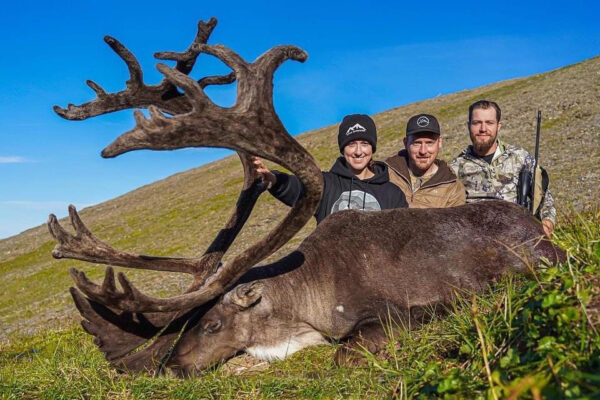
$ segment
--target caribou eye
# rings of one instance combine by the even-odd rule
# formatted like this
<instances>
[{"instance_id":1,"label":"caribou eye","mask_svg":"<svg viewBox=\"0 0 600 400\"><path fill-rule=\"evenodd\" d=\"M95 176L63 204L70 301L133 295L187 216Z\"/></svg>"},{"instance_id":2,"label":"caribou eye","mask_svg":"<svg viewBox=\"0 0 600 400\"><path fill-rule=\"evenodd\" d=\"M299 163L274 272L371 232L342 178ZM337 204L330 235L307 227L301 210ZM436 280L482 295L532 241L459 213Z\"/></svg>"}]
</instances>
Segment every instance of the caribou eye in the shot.
<instances>
[{"instance_id":1,"label":"caribou eye","mask_svg":"<svg viewBox=\"0 0 600 400\"><path fill-rule=\"evenodd\" d=\"M210 321L205 321L202 325L202 329L204 333L213 333L219 330L220 329L222 324L220 320L208 320Z\"/></svg>"}]
</instances>

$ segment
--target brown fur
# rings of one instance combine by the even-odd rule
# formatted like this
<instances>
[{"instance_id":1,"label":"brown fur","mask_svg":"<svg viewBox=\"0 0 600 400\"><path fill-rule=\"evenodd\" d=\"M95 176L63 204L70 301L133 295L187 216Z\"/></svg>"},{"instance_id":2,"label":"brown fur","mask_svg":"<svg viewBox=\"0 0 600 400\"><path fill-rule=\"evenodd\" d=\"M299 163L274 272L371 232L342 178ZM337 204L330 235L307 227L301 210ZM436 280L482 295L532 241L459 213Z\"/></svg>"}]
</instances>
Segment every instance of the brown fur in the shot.
<instances>
[{"instance_id":1,"label":"brown fur","mask_svg":"<svg viewBox=\"0 0 600 400\"><path fill-rule=\"evenodd\" d=\"M301 321L331 339L351 338L350 342L341 348L335 358L338 363L354 359L354 347L359 346L375 351L384 343L381 322L391 319L406 320L411 313L415 319L421 310L434 308L451 300L457 291L480 292L505 273L525 273L529 271L523 260L535 264L543 257L554 263L565 259L565 254L545 239L540 223L518 205L501 201L490 201L443 209L400 209L377 212L346 211L331 215L300 245L297 251L273 264L250 270L238 284L261 281L263 286L262 296L270 305L270 311L264 315L260 304L255 305L256 311L221 311L221 304L217 303L211 313L202 319L218 318L237 321L238 315L248 313L253 314L248 320L253 329L263 329L261 340L274 343L285 339L286 325L294 325ZM252 345L245 336L249 327L236 326L221 330L217 345L235 349L229 356ZM205 334L200 330L192 330L190 334L196 346L212 355L211 339L216 333ZM190 360L176 355L169 363L184 366L188 373L199 367L209 365L201 358ZM336 312L336 305L343 305L344 313Z\"/></svg>"}]
</instances>

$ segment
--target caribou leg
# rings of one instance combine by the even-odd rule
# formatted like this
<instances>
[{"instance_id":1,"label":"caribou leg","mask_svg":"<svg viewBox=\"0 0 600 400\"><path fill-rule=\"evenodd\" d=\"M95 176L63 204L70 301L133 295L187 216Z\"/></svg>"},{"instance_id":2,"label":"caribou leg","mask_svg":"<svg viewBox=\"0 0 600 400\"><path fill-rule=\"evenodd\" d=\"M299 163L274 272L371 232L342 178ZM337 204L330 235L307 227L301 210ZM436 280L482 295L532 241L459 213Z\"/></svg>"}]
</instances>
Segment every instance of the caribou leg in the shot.
<instances>
[{"instance_id":1,"label":"caribou leg","mask_svg":"<svg viewBox=\"0 0 600 400\"><path fill-rule=\"evenodd\" d=\"M377 353L384 347L388 340L382 321L375 321L363 324L356 328L352 334L350 340L339 347L334 356L334 363L338 366L349 366L365 364L364 352L367 351L373 354Z\"/></svg>"}]
</instances>

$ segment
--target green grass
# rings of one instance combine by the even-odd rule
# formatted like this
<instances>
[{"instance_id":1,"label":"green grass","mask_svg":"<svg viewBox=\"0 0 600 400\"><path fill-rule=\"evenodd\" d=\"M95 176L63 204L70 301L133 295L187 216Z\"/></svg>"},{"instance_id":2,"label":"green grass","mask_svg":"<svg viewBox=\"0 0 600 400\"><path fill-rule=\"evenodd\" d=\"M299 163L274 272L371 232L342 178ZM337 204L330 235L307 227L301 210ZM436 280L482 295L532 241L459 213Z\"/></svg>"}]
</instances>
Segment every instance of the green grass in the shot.
<instances>
[{"instance_id":1,"label":"green grass","mask_svg":"<svg viewBox=\"0 0 600 400\"><path fill-rule=\"evenodd\" d=\"M76 326L60 331L47 331L31 337L14 337L0 349L0 397L10 399L69 399L73 398L96 399L114 398L133 399L237 399L412 398L550 398L597 398L600 394L600 233L600 209L564 217L565 222L556 234L555 241L569 251L568 261L561 265L538 268L534 277L513 276L507 278L482 295L474 296L465 293L450 307L445 317L434 317L432 322L418 327L396 327L389 329L391 341L386 351L376 356L366 353L367 366L352 368L336 368L331 361L336 347L323 346L306 349L285 360L273 363L265 371L234 374L221 367L205 372L195 379L184 380L168 377L153 378L143 375L124 375L116 373L102 357L89 336Z\"/></svg>"},{"instance_id":2,"label":"green grass","mask_svg":"<svg viewBox=\"0 0 600 400\"><path fill-rule=\"evenodd\" d=\"M21 270L34 263L39 262L39 260L47 258L48 254L49 254L56 244L54 241L48 241L32 251L24 254L19 255L9 261L0 262L0 274L4 275L5 274L14 270Z\"/></svg>"}]
</instances>

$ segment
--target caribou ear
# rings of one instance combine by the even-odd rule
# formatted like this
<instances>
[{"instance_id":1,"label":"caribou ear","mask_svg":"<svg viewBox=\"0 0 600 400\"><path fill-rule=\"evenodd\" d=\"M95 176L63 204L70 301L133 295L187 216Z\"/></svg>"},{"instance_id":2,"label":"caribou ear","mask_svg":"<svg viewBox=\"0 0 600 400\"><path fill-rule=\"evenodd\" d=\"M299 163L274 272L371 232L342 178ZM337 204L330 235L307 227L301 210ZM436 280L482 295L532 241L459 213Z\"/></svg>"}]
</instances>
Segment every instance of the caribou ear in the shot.
<instances>
[{"instance_id":1,"label":"caribou ear","mask_svg":"<svg viewBox=\"0 0 600 400\"><path fill-rule=\"evenodd\" d=\"M225 301L230 303L235 304L244 309L249 307L256 303L262 297L263 285L261 282L256 281L252 282L239 285L236 287L225 296Z\"/></svg>"}]
</instances>

